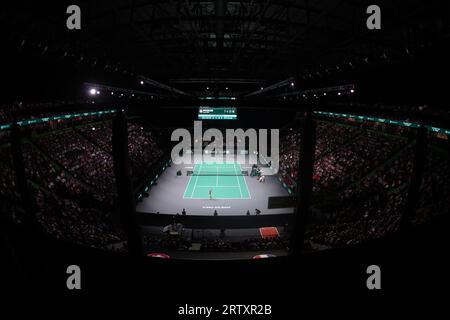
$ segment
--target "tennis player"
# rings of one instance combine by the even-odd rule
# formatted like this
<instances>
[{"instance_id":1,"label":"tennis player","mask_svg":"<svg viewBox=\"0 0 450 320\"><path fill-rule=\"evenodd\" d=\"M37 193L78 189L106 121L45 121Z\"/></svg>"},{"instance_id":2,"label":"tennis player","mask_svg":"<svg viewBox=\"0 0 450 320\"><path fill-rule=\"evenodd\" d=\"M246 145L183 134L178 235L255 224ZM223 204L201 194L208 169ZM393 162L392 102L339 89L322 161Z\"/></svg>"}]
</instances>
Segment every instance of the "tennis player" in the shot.
<instances>
[{"instance_id":1,"label":"tennis player","mask_svg":"<svg viewBox=\"0 0 450 320\"><path fill-rule=\"evenodd\" d=\"M209 199L212 200L213 198L212 199L212 194L213 190L211 188L209 191Z\"/></svg>"}]
</instances>

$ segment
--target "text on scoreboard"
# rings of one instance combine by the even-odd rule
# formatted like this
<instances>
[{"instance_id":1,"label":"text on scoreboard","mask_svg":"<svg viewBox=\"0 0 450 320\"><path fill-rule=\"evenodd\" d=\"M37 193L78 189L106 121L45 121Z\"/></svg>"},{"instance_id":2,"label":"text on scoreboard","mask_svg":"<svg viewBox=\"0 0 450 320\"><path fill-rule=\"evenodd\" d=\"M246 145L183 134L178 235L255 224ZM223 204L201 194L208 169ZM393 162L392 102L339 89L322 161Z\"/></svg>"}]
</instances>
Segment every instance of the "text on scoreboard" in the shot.
<instances>
[{"instance_id":1,"label":"text on scoreboard","mask_svg":"<svg viewBox=\"0 0 450 320\"><path fill-rule=\"evenodd\" d=\"M199 120L236 120L237 118L237 111L235 107L205 107L203 106L199 108L199 112L198 116Z\"/></svg>"}]
</instances>

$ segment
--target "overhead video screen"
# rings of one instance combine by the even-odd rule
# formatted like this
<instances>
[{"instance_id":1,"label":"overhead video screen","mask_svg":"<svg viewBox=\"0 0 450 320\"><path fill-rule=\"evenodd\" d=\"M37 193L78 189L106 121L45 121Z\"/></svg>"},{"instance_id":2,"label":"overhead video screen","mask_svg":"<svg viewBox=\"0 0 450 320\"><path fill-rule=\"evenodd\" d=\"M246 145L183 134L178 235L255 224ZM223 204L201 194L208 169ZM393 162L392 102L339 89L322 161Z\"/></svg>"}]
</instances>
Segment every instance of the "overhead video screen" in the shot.
<instances>
[{"instance_id":1,"label":"overhead video screen","mask_svg":"<svg viewBox=\"0 0 450 320\"><path fill-rule=\"evenodd\" d=\"M237 118L237 111L235 107L205 107L203 106L199 108L198 120L236 120Z\"/></svg>"}]
</instances>

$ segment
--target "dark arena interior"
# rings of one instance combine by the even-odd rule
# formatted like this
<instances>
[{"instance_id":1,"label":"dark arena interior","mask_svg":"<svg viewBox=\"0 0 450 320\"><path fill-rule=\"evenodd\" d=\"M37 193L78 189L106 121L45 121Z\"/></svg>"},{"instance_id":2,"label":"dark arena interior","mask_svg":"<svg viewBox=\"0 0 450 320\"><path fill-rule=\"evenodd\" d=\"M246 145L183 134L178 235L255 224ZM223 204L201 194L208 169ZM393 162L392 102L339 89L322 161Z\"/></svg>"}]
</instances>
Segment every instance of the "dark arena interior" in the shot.
<instances>
[{"instance_id":1,"label":"dark arena interior","mask_svg":"<svg viewBox=\"0 0 450 320\"><path fill-rule=\"evenodd\" d=\"M2 88L0 98L0 293L7 296L132 297L172 300L172 314L189 300L241 303L250 299L258 304L304 297L326 298L435 297L448 296L448 238L450 206L450 111L448 101L450 65L450 2L445 0L379 1L373 3L362 0L235 0L148 1L144 0L90 1L71 2L16 1L3 5L0 14Z\"/></svg>"}]
</instances>

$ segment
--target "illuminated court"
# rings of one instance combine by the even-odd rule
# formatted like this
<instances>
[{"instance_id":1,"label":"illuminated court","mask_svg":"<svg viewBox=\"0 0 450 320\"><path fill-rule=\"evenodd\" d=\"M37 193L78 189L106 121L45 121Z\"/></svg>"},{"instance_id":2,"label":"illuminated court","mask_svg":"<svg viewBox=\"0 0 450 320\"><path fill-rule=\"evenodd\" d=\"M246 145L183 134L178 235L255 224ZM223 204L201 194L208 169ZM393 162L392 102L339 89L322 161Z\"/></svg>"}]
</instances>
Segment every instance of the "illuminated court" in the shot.
<instances>
[{"instance_id":1,"label":"illuminated court","mask_svg":"<svg viewBox=\"0 0 450 320\"><path fill-rule=\"evenodd\" d=\"M243 171L239 163L204 163L200 164L196 164L188 182L183 198L186 199L210 199L210 190L211 192L212 199L251 199L249 189L245 180Z\"/></svg>"}]
</instances>

